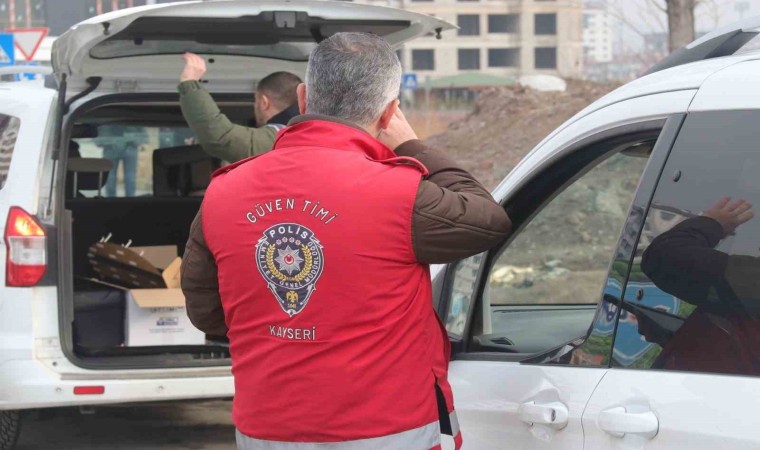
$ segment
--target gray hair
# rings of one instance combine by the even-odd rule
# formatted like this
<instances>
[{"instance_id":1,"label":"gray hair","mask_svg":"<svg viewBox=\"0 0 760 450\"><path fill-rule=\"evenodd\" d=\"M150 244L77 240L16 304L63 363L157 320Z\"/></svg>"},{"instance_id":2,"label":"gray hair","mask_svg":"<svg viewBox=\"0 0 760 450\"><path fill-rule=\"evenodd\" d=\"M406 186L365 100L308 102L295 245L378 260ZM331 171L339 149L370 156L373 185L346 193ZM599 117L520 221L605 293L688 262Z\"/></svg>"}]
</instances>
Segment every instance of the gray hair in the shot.
<instances>
[{"instance_id":1,"label":"gray hair","mask_svg":"<svg viewBox=\"0 0 760 450\"><path fill-rule=\"evenodd\" d=\"M375 35L364 33L347 32L336 34L323 41L312 51L308 64L306 75L307 94L306 113L327 115L349 121L366 127L378 119L387 105L399 95L402 70L399 59L387 41Z\"/></svg>"}]
</instances>

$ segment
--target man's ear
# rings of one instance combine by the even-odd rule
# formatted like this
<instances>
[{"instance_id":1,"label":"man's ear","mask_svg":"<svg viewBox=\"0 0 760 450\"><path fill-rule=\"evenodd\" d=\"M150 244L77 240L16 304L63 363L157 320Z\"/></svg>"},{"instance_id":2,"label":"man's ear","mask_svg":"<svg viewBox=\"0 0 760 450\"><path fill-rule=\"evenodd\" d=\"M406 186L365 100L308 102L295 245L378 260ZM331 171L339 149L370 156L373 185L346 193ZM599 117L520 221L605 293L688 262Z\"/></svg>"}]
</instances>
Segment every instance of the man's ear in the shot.
<instances>
[{"instance_id":1,"label":"man's ear","mask_svg":"<svg viewBox=\"0 0 760 450\"><path fill-rule=\"evenodd\" d=\"M297 87L297 93L299 112L301 114L306 114L306 86L304 83L300 83Z\"/></svg>"},{"instance_id":2,"label":"man's ear","mask_svg":"<svg viewBox=\"0 0 760 450\"><path fill-rule=\"evenodd\" d=\"M268 95L265 94L261 92L259 92L260 106L261 111L265 111L270 108L271 104L271 100Z\"/></svg>"},{"instance_id":3,"label":"man's ear","mask_svg":"<svg viewBox=\"0 0 760 450\"><path fill-rule=\"evenodd\" d=\"M387 129L389 124L391 120L394 116L399 107L400 103L398 99L395 99L389 103L381 115L378 125L380 129Z\"/></svg>"}]
</instances>

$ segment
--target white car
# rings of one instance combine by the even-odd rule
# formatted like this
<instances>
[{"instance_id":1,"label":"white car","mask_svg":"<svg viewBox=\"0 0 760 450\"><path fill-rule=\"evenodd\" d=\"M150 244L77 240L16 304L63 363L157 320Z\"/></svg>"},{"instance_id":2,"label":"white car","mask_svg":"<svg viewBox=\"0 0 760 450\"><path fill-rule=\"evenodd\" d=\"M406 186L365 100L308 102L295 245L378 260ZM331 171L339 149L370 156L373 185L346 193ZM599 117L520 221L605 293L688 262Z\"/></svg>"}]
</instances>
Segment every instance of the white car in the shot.
<instances>
[{"instance_id":1,"label":"white car","mask_svg":"<svg viewBox=\"0 0 760 450\"><path fill-rule=\"evenodd\" d=\"M709 266L713 257L734 271L700 271L691 278L675 272L664 283L641 266L645 252L677 223L692 219L722 196L743 197L759 205L757 174L760 169L760 53L735 54L760 25L756 20L708 35L667 60L655 72L608 95L574 117L541 143L494 191L515 222L515 230L504 246L435 271L436 302L454 344L450 374L466 449L754 449L760 446L753 406L760 398L752 304L758 277L752 266L760 249L760 229L750 220L698 259L677 261L665 267ZM104 297L93 311L86 248L109 233L113 242L146 245L171 244L182 247L204 180L175 167L210 162L183 147L187 137L174 95L181 51L195 50L212 58L207 84L232 118L250 117L249 80L282 69L302 72L312 40L342 29L366 29L384 34L395 44L450 25L426 16L347 3L273 2L217 2L162 5L109 14L81 24L59 40L53 54L59 90L19 82L0 86L0 171L7 176L0 191L0 210L5 217L6 282L0 294L0 449L11 448L18 432L18 409L232 396L227 347L213 339L203 346L125 347L106 343L120 340L98 322L124 320L115 304ZM72 139L78 142L80 156L99 157L108 126L132 127L111 135L124 141L145 139L160 150L138 152L135 187L111 185L92 173L107 167L102 158L86 164L66 149ZM271 33L293 41L270 42Z\"/></svg>"},{"instance_id":2,"label":"white car","mask_svg":"<svg viewBox=\"0 0 760 450\"><path fill-rule=\"evenodd\" d=\"M646 75L605 96L562 125L522 160L493 193L513 218L515 229L502 247L439 269L435 279L438 305L453 344L450 374L465 450L574 449L760 449L760 420L752 406L760 403L760 219L752 219L724 237L719 223L698 215L725 196L760 205L760 53L741 49L760 31L760 17L709 34L667 58Z\"/></svg>"},{"instance_id":3,"label":"white car","mask_svg":"<svg viewBox=\"0 0 760 450\"><path fill-rule=\"evenodd\" d=\"M125 300L123 293L89 281L96 276L87 250L102 238L112 243L136 246L172 246L180 254L212 169L219 164L195 146L178 107L177 83L183 64L180 54L190 50L208 57L209 67L205 85L215 95L225 114L243 124L253 116L252 81L281 69L304 75L308 55L316 42L339 31L365 31L385 36L395 47L417 37L452 29L453 25L429 16L395 9L350 3L303 0L279 1L244 1L240 0L153 5L117 11L82 22L56 40L52 55L56 83L26 82L0 83L0 216L5 240L0 249L5 281L0 288L0 450L12 449L18 436L20 410L55 407L204 398L229 398L234 394L227 343L213 338L196 345L124 346ZM176 328L178 317L160 318L155 326ZM4 68L4 73L29 71L24 68ZM110 174L120 164L126 170Z\"/></svg>"}]
</instances>

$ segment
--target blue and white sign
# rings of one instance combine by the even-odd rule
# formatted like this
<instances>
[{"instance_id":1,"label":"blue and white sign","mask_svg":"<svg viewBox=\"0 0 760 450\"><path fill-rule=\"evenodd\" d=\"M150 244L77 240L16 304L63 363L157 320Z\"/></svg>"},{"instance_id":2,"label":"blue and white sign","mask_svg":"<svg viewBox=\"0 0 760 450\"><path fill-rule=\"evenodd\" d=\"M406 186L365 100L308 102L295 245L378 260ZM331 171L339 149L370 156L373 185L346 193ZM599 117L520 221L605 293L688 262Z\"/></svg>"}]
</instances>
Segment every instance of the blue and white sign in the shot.
<instances>
[{"instance_id":1,"label":"blue and white sign","mask_svg":"<svg viewBox=\"0 0 760 450\"><path fill-rule=\"evenodd\" d=\"M13 34L9 33L0 33L0 66L10 66L15 65L15 43Z\"/></svg>"},{"instance_id":2,"label":"blue and white sign","mask_svg":"<svg viewBox=\"0 0 760 450\"><path fill-rule=\"evenodd\" d=\"M41 77L41 75L34 73L24 73L19 75L21 76L19 77L23 77L23 79L28 80L33 80L37 79ZM29 62L24 62L23 65L32 66L38 66L41 64L37 61L27 61Z\"/></svg>"},{"instance_id":3,"label":"blue and white sign","mask_svg":"<svg viewBox=\"0 0 760 450\"><path fill-rule=\"evenodd\" d=\"M614 356L617 362L625 367L632 365L646 354L654 345L646 340L640 333L638 319L635 314L622 310L620 316L615 341ZM644 294L641 300L635 304L640 305L674 315L678 315L681 309L681 301L675 297L661 290L652 283L643 283L629 282L628 287L629 292L635 292L640 289Z\"/></svg>"},{"instance_id":4,"label":"blue and white sign","mask_svg":"<svg viewBox=\"0 0 760 450\"><path fill-rule=\"evenodd\" d=\"M418 86L418 81L416 73L406 73L402 75L402 81L401 86L402 90L416 90Z\"/></svg>"}]
</instances>

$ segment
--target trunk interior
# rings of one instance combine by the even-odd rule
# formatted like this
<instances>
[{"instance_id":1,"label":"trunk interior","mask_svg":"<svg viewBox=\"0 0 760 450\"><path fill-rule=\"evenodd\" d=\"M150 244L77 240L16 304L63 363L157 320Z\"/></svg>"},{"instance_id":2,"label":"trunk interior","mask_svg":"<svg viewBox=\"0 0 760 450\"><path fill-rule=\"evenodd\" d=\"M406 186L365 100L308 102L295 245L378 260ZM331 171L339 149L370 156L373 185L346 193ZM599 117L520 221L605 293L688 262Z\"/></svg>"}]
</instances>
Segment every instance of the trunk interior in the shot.
<instances>
[{"instance_id":1,"label":"trunk interior","mask_svg":"<svg viewBox=\"0 0 760 450\"><path fill-rule=\"evenodd\" d=\"M81 366L109 368L185 367L230 364L227 337L206 336L192 326L176 302L183 303L176 275L171 283L167 277L172 261L183 256L191 224L199 208L212 172L223 164L203 151L186 125L176 100L104 104L89 110L75 119L66 161L64 203L71 224L70 265L61 269L71 287L64 299L62 323L71 338L69 352ZM254 108L249 94L220 101L220 106L232 121L249 126ZM151 291L153 305L147 307L137 302L138 294ZM171 303L155 306L165 300Z\"/></svg>"}]
</instances>

